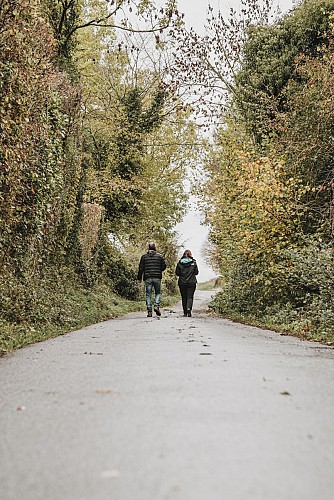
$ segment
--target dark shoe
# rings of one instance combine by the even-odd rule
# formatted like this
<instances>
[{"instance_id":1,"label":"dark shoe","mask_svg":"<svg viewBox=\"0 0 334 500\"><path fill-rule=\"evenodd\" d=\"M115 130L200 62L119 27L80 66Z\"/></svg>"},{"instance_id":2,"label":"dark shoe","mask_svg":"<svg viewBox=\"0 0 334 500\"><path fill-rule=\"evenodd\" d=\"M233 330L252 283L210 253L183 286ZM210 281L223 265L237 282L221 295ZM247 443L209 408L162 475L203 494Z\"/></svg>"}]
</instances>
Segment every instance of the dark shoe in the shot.
<instances>
[{"instance_id":1,"label":"dark shoe","mask_svg":"<svg viewBox=\"0 0 334 500\"><path fill-rule=\"evenodd\" d=\"M190 310L187 311L187 316L190 317L192 316L192 314Z\"/></svg>"},{"instance_id":2,"label":"dark shoe","mask_svg":"<svg viewBox=\"0 0 334 500\"><path fill-rule=\"evenodd\" d=\"M187 317L187 312L184 312L183 315L185 317Z\"/></svg>"},{"instance_id":3,"label":"dark shoe","mask_svg":"<svg viewBox=\"0 0 334 500\"><path fill-rule=\"evenodd\" d=\"M154 308L154 312L155 312L157 316L161 316L161 313L159 307L155 306Z\"/></svg>"},{"instance_id":4,"label":"dark shoe","mask_svg":"<svg viewBox=\"0 0 334 500\"><path fill-rule=\"evenodd\" d=\"M152 311L148 311L147 313L147 317L152 317Z\"/></svg>"}]
</instances>

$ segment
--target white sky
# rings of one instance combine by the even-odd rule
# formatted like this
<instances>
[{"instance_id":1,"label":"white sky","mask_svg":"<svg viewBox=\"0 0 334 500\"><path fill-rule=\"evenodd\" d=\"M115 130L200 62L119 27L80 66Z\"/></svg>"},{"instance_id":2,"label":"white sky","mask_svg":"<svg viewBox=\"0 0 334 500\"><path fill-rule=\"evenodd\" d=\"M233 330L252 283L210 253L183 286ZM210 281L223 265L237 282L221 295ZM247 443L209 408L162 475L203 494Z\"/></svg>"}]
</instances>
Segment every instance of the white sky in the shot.
<instances>
[{"instance_id":1,"label":"white sky","mask_svg":"<svg viewBox=\"0 0 334 500\"><path fill-rule=\"evenodd\" d=\"M208 7L210 4L215 10L219 9L224 12L224 11L228 12L231 6L237 10L240 5L240 0L178 0L178 7L180 11L184 13L187 24L194 27L198 32L202 32L205 21ZM279 6L283 13L287 11L297 2L294 0L273 0L274 6Z\"/></svg>"},{"instance_id":2,"label":"white sky","mask_svg":"<svg viewBox=\"0 0 334 500\"><path fill-rule=\"evenodd\" d=\"M198 282L204 282L216 276L212 269L206 263L201 253L202 249L206 242L208 234L208 228L201 224L202 217L200 213L196 210L195 205L196 200L192 199L191 208L189 212L181 223L177 225L175 229L180 233L179 242L185 244L185 247L191 250L198 263L199 271ZM219 9L228 11L230 7L237 9L240 4L240 0L178 0L178 4L179 10L185 14L185 18L187 26L193 26L197 32L202 33L203 31L206 18L206 14L209 3L215 10ZM290 10L296 2L293 0L274 0L274 4L279 6L282 12Z\"/></svg>"}]
</instances>

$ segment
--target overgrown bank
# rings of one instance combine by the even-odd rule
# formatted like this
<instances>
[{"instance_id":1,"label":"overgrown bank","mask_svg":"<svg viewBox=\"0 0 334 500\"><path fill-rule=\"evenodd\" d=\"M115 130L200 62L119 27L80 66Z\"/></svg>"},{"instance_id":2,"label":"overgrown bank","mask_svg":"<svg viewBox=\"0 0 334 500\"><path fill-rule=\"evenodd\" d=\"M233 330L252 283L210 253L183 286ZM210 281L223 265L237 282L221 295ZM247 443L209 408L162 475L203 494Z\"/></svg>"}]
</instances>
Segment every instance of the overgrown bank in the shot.
<instances>
[{"instance_id":1,"label":"overgrown bank","mask_svg":"<svg viewBox=\"0 0 334 500\"><path fill-rule=\"evenodd\" d=\"M130 312L143 311L144 318L145 300L142 290L136 300L129 300L111 291L108 284L99 284L92 290L84 289L76 276L68 276L54 279L52 287L40 281L30 288L31 295L29 299L21 297L21 302L13 300L12 309L12 320L0 319L0 355L21 347L48 339L95 323L120 316ZM177 295L168 295L166 291L162 296L162 307L169 306L180 299ZM13 308L18 308L15 313Z\"/></svg>"},{"instance_id":2,"label":"overgrown bank","mask_svg":"<svg viewBox=\"0 0 334 500\"><path fill-rule=\"evenodd\" d=\"M282 310L281 314L276 316L271 313L265 314L252 315L249 313L238 312L234 309L227 310L221 303L222 295L214 297L216 298L209 305L213 312L235 322L260 328L274 331L284 336L289 335L297 337L303 340L322 343L330 346L334 345L334 335L332 329L322 332L315 328L303 327L302 323L298 317L294 316L294 318L286 314L286 311Z\"/></svg>"},{"instance_id":3,"label":"overgrown bank","mask_svg":"<svg viewBox=\"0 0 334 500\"><path fill-rule=\"evenodd\" d=\"M210 12L209 36L198 43L197 71L201 68L203 77L225 91L221 97L224 101L224 111L220 118L224 125L218 127L208 152L205 187L200 186L199 194L207 222L211 225L212 262L223 278L221 291L215 299L213 307L223 315L292 332L305 338L332 342L334 334L334 139L334 33L334 3L330 0L304 0L289 12L274 21L270 20L267 2L263 2L263 10L258 10L255 2L245 1L254 16L245 23L234 12L228 22ZM213 71L207 63L209 53L222 71Z\"/></svg>"},{"instance_id":4,"label":"overgrown bank","mask_svg":"<svg viewBox=\"0 0 334 500\"><path fill-rule=\"evenodd\" d=\"M166 80L161 66L163 32L158 40L155 35L158 25L164 33L179 16L173 1L167 2L165 8L143 0L110 2L99 0L2 0L0 7L0 322L3 349L9 349L139 307L140 294L136 281L138 261L149 240L154 240L168 262L165 284L166 294L175 293L174 266L178 249L173 229L184 213L187 200L183 185L184 168L192 154L185 155L184 151L194 134L187 112ZM121 26L117 33L131 33L132 9L148 34L138 39L117 35L115 25ZM148 65L147 52L151 53Z\"/></svg>"}]
</instances>

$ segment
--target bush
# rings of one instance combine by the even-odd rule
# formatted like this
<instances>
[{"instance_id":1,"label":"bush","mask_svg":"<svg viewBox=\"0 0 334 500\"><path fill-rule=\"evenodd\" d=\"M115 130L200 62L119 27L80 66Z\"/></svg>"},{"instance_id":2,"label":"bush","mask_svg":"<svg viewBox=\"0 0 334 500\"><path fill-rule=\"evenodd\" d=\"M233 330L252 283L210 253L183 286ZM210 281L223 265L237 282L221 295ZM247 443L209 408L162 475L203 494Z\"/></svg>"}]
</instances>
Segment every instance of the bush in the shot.
<instances>
[{"instance_id":1,"label":"bush","mask_svg":"<svg viewBox=\"0 0 334 500\"><path fill-rule=\"evenodd\" d=\"M303 318L309 322L310 328L322 334L334 332L334 302L333 298L334 282L334 257L332 245L326 245L313 241L301 249L293 249L289 251L287 257L291 259L291 265L288 271L288 275L287 284L293 306L300 314Z\"/></svg>"},{"instance_id":2,"label":"bush","mask_svg":"<svg viewBox=\"0 0 334 500\"><path fill-rule=\"evenodd\" d=\"M102 243L102 245L100 249L98 262L99 272L109 278L113 291L123 297L132 300L138 300L139 296L139 287L137 281L137 275L135 271L122 254L121 252L111 245L106 238Z\"/></svg>"},{"instance_id":3,"label":"bush","mask_svg":"<svg viewBox=\"0 0 334 500\"><path fill-rule=\"evenodd\" d=\"M222 291L218 293L211 305L213 309L220 313L232 316L238 315L247 318L251 318L268 325L277 325L291 331L298 332L310 337L332 340L334 329L334 303L333 299L334 281L334 256L332 246L312 239L303 248L291 248L281 252L281 265L276 266L277 275L271 274L271 281L266 283L262 279L266 274L266 269L262 269L262 275L256 280L254 275L247 266L239 267L232 272L228 283L222 286Z\"/></svg>"},{"instance_id":4,"label":"bush","mask_svg":"<svg viewBox=\"0 0 334 500\"><path fill-rule=\"evenodd\" d=\"M1 319L18 324L23 323L28 323L32 325L41 324L54 324L62 326L71 326L73 323L71 316L72 301L67 290L80 287L77 277L67 269L56 272L48 271L45 275L41 276L27 272L18 277L8 271L3 270L1 274L0 289L0 303Z\"/></svg>"}]
</instances>

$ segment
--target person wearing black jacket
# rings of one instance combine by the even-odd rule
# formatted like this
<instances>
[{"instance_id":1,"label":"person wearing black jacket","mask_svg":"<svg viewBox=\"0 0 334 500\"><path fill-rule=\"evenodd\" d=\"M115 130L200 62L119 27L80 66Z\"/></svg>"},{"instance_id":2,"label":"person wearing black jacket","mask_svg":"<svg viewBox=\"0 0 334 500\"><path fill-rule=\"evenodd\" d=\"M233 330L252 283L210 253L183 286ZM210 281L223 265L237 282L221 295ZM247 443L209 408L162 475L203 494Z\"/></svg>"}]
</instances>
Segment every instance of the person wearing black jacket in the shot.
<instances>
[{"instance_id":1,"label":"person wearing black jacket","mask_svg":"<svg viewBox=\"0 0 334 500\"><path fill-rule=\"evenodd\" d=\"M160 308L161 292L161 285L162 273L166 268L166 263L162 255L156 251L156 245L151 242L148 247L148 252L141 257L139 265L138 276L138 281L141 282L143 278L145 283L146 296L147 316L152 318L152 289L154 288L155 293L154 310L157 316L161 316Z\"/></svg>"},{"instance_id":2,"label":"person wearing black jacket","mask_svg":"<svg viewBox=\"0 0 334 500\"><path fill-rule=\"evenodd\" d=\"M182 299L182 304L183 308L184 316L191 317L192 312L193 300L197 282L196 276L197 276L199 272L198 267L196 261L192 256L191 250L185 250L183 256L179 261L176 267L176 274L179 278L178 283Z\"/></svg>"}]
</instances>

